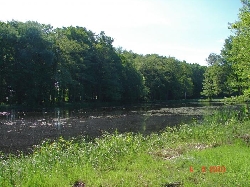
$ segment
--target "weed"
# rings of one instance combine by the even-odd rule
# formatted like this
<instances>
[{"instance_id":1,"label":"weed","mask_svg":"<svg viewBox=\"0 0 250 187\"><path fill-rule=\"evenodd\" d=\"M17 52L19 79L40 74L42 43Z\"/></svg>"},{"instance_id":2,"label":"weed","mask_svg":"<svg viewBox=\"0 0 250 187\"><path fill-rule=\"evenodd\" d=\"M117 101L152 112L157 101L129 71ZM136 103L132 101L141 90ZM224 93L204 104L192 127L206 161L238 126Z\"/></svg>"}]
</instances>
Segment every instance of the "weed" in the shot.
<instances>
[{"instance_id":1,"label":"weed","mask_svg":"<svg viewBox=\"0 0 250 187\"><path fill-rule=\"evenodd\" d=\"M151 134L147 136L132 133L120 134L116 132L115 134L104 134L101 138L97 138L91 142L87 141L83 138L79 139L65 140L61 138L55 141L46 140L41 145L34 147L33 153L29 155L20 154L19 156L7 155L1 154L0 169L0 186L35 186L48 187L75 186L80 185L85 186L163 186L175 184L181 186L248 186L247 180L250 178L249 145L250 124L246 114L246 110L241 109L229 110L225 109L224 111L213 111L213 114L205 117L203 121L195 121L191 124L183 124L178 127L169 127L159 134ZM211 168L217 168L217 166L225 166L226 172L222 173L210 172Z\"/></svg>"}]
</instances>

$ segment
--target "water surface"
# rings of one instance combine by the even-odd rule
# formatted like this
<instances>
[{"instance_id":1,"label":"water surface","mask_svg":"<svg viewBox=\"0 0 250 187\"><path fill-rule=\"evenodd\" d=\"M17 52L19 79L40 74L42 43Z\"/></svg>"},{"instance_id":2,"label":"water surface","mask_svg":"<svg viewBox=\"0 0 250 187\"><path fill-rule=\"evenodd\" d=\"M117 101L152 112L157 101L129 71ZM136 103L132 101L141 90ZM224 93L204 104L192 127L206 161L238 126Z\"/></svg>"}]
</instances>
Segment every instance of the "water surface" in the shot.
<instances>
[{"instance_id":1,"label":"water surface","mask_svg":"<svg viewBox=\"0 0 250 187\"><path fill-rule=\"evenodd\" d=\"M112 133L116 131L119 133L131 132L144 134L157 133L163 130L168 126L172 126L190 122L201 118L205 111L209 108L220 107L218 106L205 106L204 103L185 103L177 105L157 104L134 106L108 107L104 107L92 109L89 108L72 110L68 109L56 108L52 110L43 109L39 111L32 111L18 110L2 111L0 117L0 150L4 152L12 152L18 150L26 151L34 145L38 144L45 139L55 139L61 136L67 139L68 138L80 136L84 136L88 139L92 139L100 136L105 132Z\"/></svg>"}]
</instances>

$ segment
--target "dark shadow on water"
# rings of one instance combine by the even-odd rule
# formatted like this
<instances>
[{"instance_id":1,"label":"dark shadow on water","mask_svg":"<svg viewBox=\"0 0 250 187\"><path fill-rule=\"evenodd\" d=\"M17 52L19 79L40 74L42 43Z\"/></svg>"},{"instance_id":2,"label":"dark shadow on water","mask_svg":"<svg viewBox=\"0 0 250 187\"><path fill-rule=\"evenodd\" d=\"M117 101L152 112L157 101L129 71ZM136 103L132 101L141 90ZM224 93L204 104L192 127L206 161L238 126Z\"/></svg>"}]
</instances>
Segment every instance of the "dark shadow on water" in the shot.
<instances>
[{"instance_id":1,"label":"dark shadow on water","mask_svg":"<svg viewBox=\"0 0 250 187\"><path fill-rule=\"evenodd\" d=\"M83 136L90 140L100 136L105 132L113 133L116 131L120 133L132 132L146 135L153 132L156 133L162 131L168 126L174 126L183 123L188 123L195 119L201 119L205 108L207 108L198 103L194 103L175 105L170 106L165 104L113 107L103 107L91 109L79 109L75 110L56 108L52 110L43 109L40 111L27 112L23 110L13 110L9 111L4 115L0 115L0 150L5 153L15 153L18 151L31 152L32 146L39 144L45 139L49 139L53 140L62 137L66 139L69 139L73 137Z\"/></svg>"}]
</instances>

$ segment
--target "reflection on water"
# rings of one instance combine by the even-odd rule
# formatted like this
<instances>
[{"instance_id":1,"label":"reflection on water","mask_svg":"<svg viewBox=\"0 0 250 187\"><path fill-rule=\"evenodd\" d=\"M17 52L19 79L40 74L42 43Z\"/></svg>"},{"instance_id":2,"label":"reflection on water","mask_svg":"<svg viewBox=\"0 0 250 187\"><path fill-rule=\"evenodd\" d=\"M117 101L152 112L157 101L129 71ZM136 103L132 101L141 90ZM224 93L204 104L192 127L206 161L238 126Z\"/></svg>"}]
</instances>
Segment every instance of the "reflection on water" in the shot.
<instances>
[{"instance_id":1,"label":"reflection on water","mask_svg":"<svg viewBox=\"0 0 250 187\"><path fill-rule=\"evenodd\" d=\"M184 104L180 106L154 105L148 106L115 107L104 107L96 109L85 109L73 110L57 108L50 110L43 109L37 112L30 112L18 110L4 111L0 113L0 150L7 152L18 149L24 150L28 147L39 143L46 138L53 139L63 136L65 138L75 137L80 135L91 139L101 135L105 132L111 132L118 131L119 133L130 132L149 134L153 132L158 132L169 126L177 125L181 123L187 123L194 119L192 118L200 119L206 107L202 106L198 103L188 104Z\"/></svg>"},{"instance_id":2,"label":"reflection on water","mask_svg":"<svg viewBox=\"0 0 250 187\"><path fill-rule=\"evenodd\" d=\"M62 130L61 129L60 113L60 108L55 108L55 117L54 121L55 121L54 125L56 126L58 131Z\"/></svg>"}]
</instances>

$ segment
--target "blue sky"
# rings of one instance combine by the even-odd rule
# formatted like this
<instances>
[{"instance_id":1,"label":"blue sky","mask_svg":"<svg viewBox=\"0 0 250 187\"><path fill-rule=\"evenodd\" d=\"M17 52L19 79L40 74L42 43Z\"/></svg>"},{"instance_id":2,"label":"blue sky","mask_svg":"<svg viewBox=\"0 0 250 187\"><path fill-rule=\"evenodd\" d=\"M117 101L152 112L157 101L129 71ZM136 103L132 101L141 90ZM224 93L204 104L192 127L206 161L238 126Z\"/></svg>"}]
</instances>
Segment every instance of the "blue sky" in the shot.
<instances>
[{"instance_id":1,"label":"blue sky","mask_svg":"<svg viewBox=\"0 0 250 187\"><path fill-rule=\"evenodd\" d=\"M11 21L12 19L24 22L30 20L46 24L50 24L54 27L71 26L79 26L84 27L96 33L103 31L114 39L114 46L129 50L139 54L150 54L155 53L164 56L173 56L180 60L185 60L189 63L198 63L202 65L206 65L206 59L210 53L219 53L223 46L224 41L231 33L227 25L237 20L239 11L242 5L240 0L59 0L0 0L0 21Z\"/></svg>"}]
</instances>

